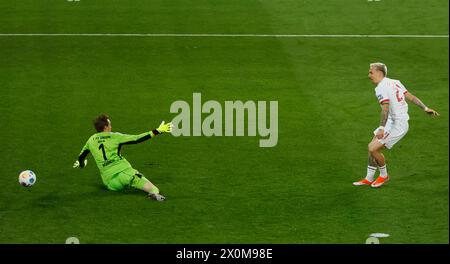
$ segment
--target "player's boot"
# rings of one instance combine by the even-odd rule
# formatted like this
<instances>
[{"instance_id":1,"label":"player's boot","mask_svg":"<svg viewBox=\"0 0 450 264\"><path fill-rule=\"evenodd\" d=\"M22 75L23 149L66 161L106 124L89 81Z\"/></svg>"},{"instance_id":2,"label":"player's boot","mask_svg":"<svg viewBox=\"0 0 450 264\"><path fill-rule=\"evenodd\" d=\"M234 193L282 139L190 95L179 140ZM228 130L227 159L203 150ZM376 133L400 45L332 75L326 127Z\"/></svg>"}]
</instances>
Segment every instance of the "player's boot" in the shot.
<instances>
[{"instance_id":1,"label":"player's boot","mask_svg":"<svg viewBox=\"0 0 450 264\"><path fill-rule=\"evenodd\" d=\"M384 184L389 181L389 176L384 177L386 178L380 177L378 177L371 185L371 187L377 188L382 186Z\"/></svg>"},{"instance_id":2,"label":"player's boot","mask_svg":"<svg viewBox=\"0 0 450 264\"><path fill-rule=\"evenodd\" d=\"M370 185L374 182L372 180L372 182L364 178L364 179L361 180L356 182L353 182L353 185L356 186Z\"/></svg>"},{"instance_id":3,"label":"player's boot","mask_svg":"<svg viewBox=\"0 0 450 264\"><path fill-rule=\"evenodd\" d=\"M162 202L163 201L166 199L163 195L154 193L149 193L148 198L158 201Z\"/></svg>"}]
</instances>

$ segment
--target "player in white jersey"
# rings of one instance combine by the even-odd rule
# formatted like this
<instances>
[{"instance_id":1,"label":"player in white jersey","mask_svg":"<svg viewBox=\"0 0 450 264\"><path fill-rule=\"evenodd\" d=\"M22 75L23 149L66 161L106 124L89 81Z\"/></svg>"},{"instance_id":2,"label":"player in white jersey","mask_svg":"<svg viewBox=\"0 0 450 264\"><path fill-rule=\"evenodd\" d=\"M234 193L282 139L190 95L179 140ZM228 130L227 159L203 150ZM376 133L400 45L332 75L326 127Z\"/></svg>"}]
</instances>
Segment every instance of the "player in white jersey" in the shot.
<instances>
[{"instance_id":1,"label":"player in white jersey","mask_svg":"<svg viewBox=\"0 0 450 264\"><path fill-rule=\"evenodd\" d=\"M380 152L385 148L390 149L401 139L405 136L409 129L408 120L409 120L407 99L420 107L427 113L434 116L440 115L436 111L428 107L418 98L412 94L404 87L400 81L387 78L387 67L382 63L371 63L368 76L375 85L376 83L375 94L382 108L381 115L380 126L374 132L374 137L368 146L369 156L368 161L367 174L365 178L359 181L352 183L357 186L370 185L373 187L380 187L389 180L384 155ZM377 167L380 169L380 175L375 181L374 178Z\"/></svg>"}]
</instances>

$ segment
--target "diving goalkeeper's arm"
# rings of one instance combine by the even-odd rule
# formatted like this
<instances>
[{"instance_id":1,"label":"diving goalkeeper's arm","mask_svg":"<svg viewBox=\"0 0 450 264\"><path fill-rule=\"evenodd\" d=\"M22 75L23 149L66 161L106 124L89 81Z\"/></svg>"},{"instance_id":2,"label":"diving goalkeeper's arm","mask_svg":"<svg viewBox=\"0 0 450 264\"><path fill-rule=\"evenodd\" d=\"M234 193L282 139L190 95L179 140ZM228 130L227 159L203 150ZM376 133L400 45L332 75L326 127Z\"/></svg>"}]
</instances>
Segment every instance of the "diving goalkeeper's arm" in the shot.
<instances>
[{"instance_id":1,"label":"diving goalkeeper's arm","mask_svg":"<svg viewBox=\"0 0 450 264\"><path fill-rule=\"evenodd\" d=\"M82 149L79 156L77 162L76 160L72 168L82 168L86 166L87 162L86 158L89 153L91 148L95 150L102 149L102 152L96 151L93 152L93 155L103 155L98 160L103 160L101 159L107 160L112 158L115 156L120 155L120 150L121 146L131 144L135 144L143 142L159 134L166 133L171 133L173 126L171 122L166 124L163 120L157 129L137 135L127 135L119 133L114 133L110 136L105 137L101 146L95 139L98 134L93 135L88 141ZM108 145L108 141L110 141L114 147L113 147L106 151L104 146ZM110 132L106 130L100 133L106 132Z\"/></svg>"}]
</instances>

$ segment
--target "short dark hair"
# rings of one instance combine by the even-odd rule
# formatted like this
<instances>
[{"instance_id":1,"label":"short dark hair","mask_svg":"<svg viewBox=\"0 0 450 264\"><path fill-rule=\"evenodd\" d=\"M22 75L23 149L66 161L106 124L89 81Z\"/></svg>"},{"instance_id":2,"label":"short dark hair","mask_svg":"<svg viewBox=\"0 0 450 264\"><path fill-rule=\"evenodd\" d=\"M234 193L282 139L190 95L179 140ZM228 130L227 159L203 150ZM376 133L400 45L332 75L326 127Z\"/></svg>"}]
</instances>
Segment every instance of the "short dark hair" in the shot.
<instances>
[{"instance_id":1,"label":"short dark hair","mask_svg":"<svg viewBox=\"0 0 450 264\"><path fill-rule=\"evenodd\" d=\"M103 132L105 127L109 125L108 119L109 121L109 116L106 114L102 114L98 116L93 120L93 122L94 126L97 132Z\"/></svg>"}]
</instances>

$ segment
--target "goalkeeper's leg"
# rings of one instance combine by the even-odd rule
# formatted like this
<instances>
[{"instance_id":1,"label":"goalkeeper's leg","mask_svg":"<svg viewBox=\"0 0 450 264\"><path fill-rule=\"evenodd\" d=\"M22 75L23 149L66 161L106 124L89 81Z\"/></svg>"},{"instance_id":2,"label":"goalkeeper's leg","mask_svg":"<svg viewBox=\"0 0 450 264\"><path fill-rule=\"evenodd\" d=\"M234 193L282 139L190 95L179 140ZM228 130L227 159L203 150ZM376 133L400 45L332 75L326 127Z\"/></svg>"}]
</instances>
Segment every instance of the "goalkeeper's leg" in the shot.
<instances>
[{"instance_id":1,"label":"goalkeeper's leg","mask_svg":"<svg viewBox=\"0 0 450 264\"><path fill-rule=\"evenodd\" d=\"M166 200L165 199L165 197L160 194L158 188L140 173L136 170L131 181L130 185L134 188L141 190L142 190L148 193L148 197L155 200L160 201Z\"/></svg>"},{"instance_id":2,"label":"goalkeeper's leg","mask_svg":"<svg viewBox=\"0 0 450 264\"><path fill-rule=\"evenodd\" d=\"M148 193L154 193L158 194L159 193L159 189L152 183L146 178L143 175L138 172L134 175L134 176L130 184L132 187L137 189L142 190Z\"/></svg>"}]
</instances>

